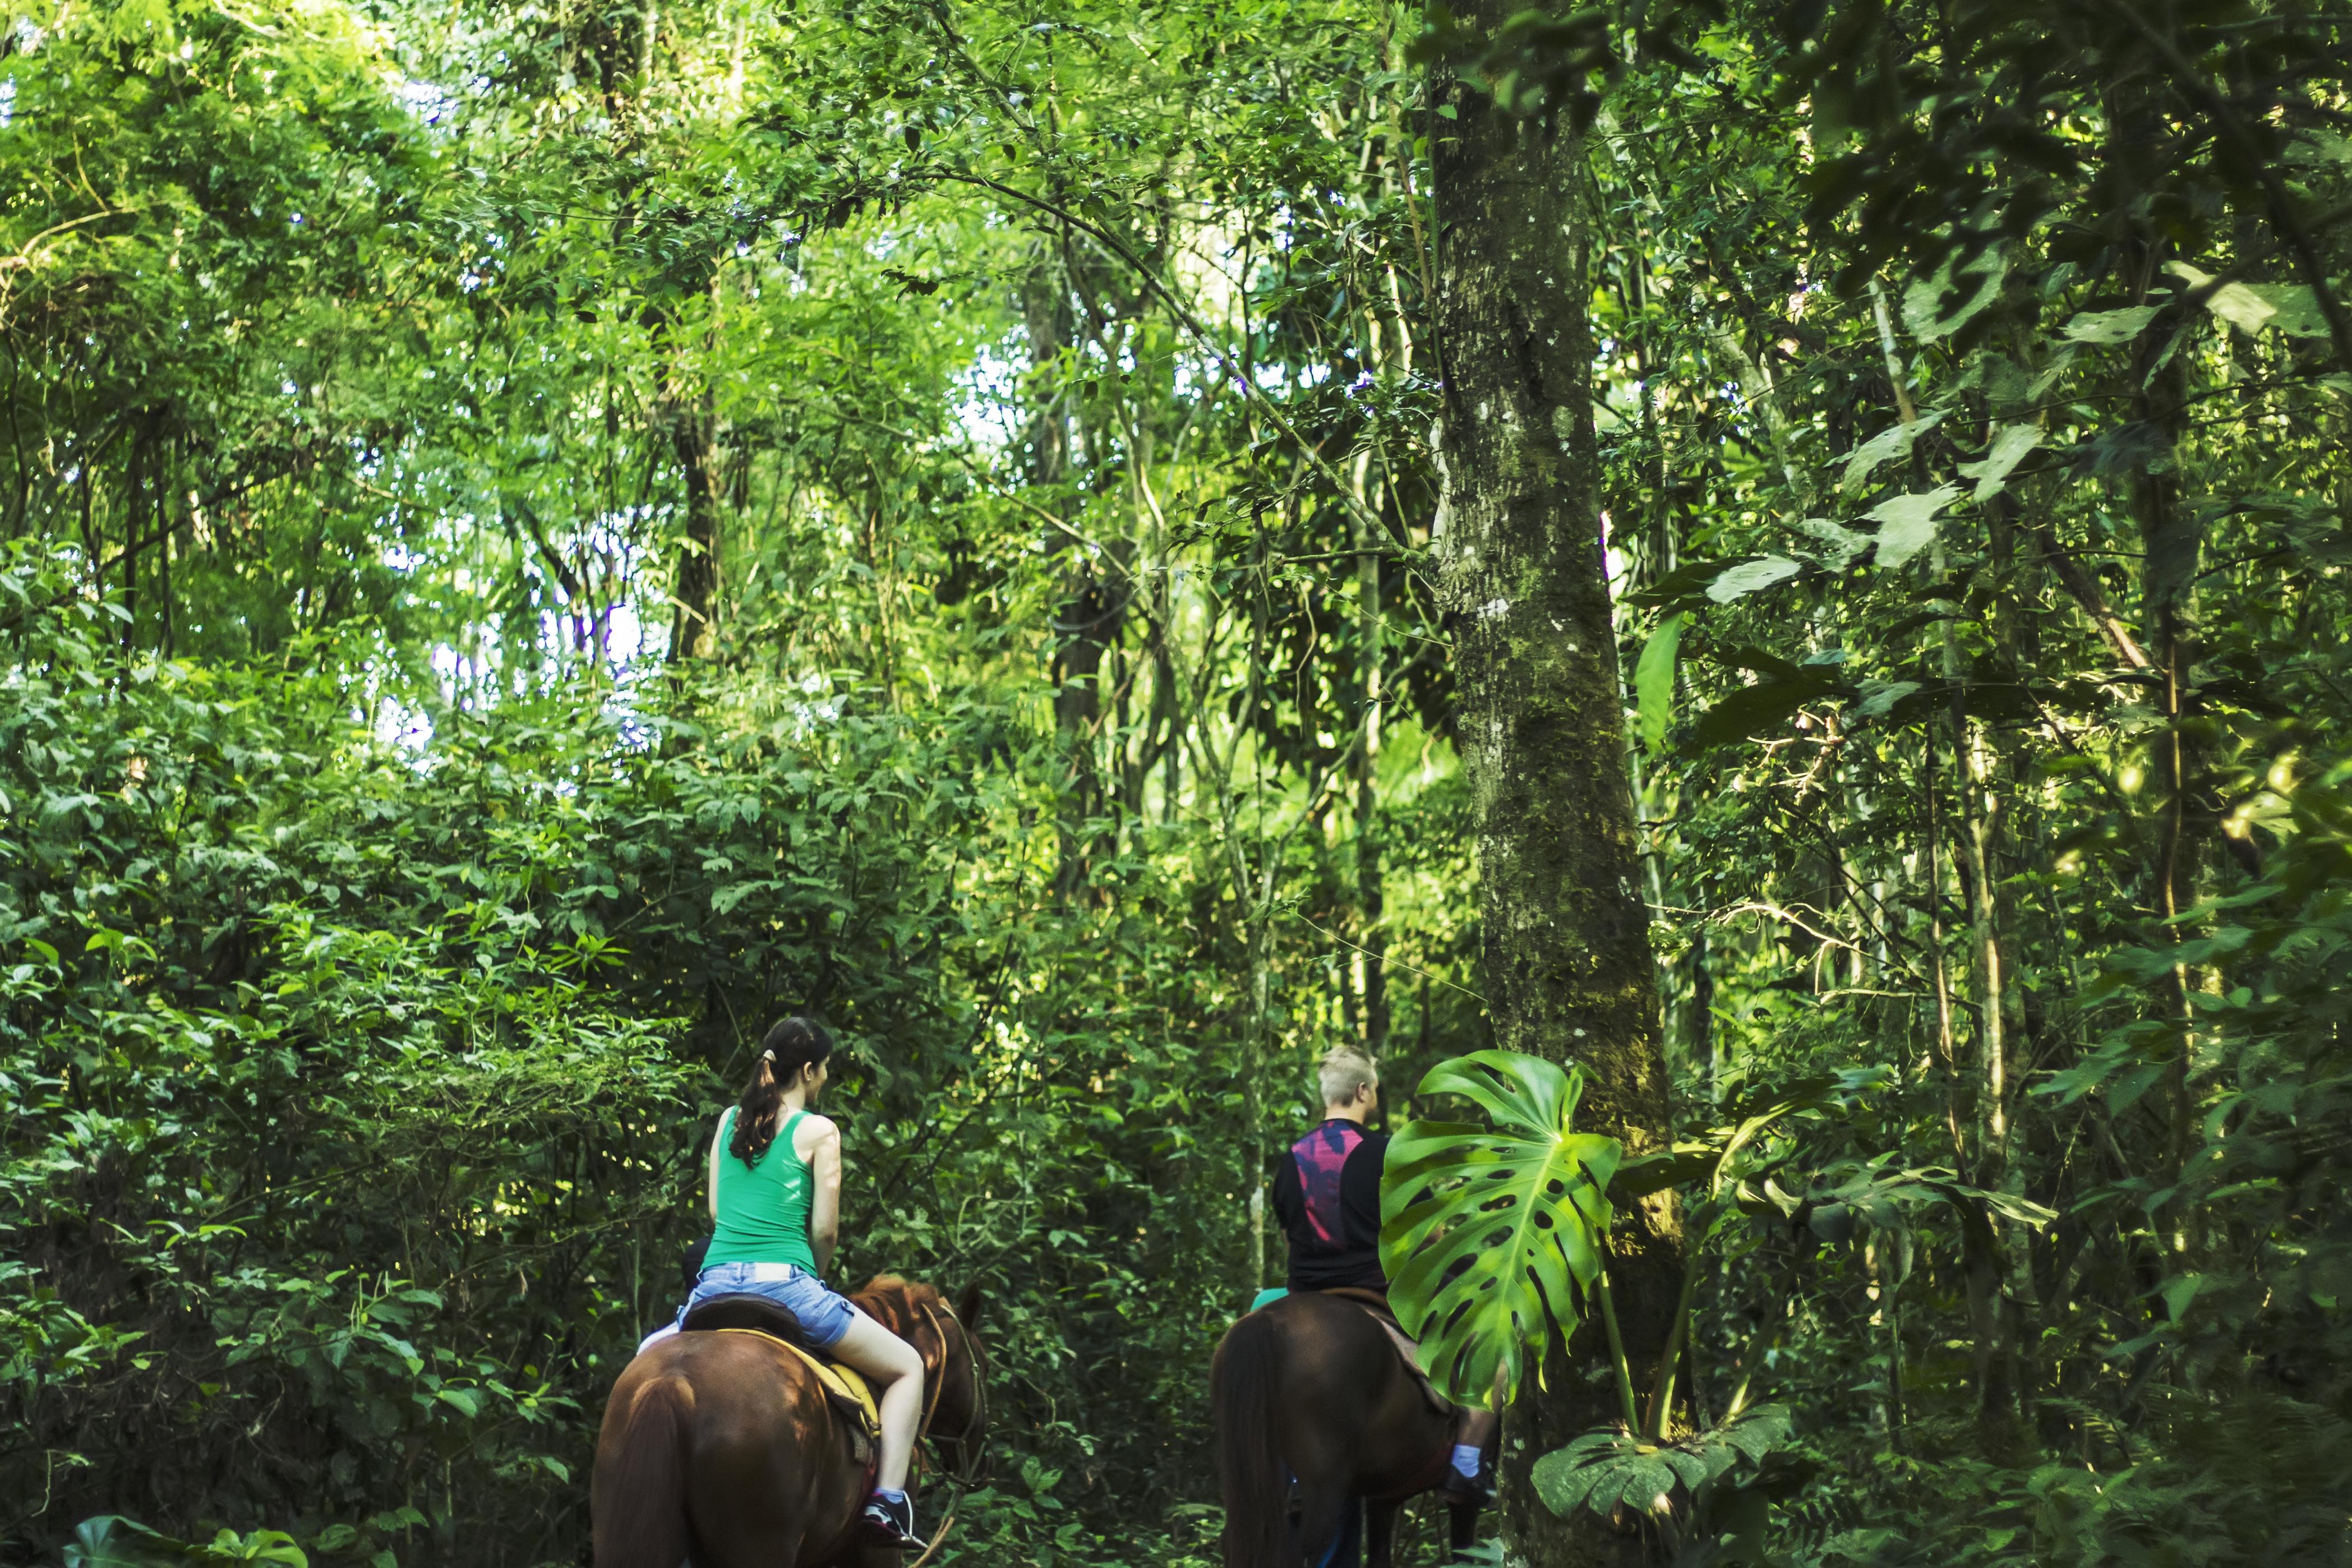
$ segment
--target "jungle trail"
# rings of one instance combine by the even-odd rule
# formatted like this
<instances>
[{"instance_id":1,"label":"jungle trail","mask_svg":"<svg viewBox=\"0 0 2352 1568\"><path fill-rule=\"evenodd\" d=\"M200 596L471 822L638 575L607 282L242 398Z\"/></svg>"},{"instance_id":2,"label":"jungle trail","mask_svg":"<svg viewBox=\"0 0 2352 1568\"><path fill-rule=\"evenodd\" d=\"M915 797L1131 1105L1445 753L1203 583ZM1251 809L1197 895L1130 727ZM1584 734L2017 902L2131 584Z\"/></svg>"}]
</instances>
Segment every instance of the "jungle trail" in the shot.
<instances>
[{"instance_id":1,"label":"jungle trail","mask_svg":"<svg viewBox=\"0 0 2352 1568\"><path fill-rule=\"evenodd\" d=\"M0 1563L34 1565L1336 1568L1340 1563L1832 1568L2341 1564L2350 1551L2352 758L2352 13L2332 0L1618 0L1599 7L1335 0L24 0L0 55Z\"/></svg>"}]
</instances>

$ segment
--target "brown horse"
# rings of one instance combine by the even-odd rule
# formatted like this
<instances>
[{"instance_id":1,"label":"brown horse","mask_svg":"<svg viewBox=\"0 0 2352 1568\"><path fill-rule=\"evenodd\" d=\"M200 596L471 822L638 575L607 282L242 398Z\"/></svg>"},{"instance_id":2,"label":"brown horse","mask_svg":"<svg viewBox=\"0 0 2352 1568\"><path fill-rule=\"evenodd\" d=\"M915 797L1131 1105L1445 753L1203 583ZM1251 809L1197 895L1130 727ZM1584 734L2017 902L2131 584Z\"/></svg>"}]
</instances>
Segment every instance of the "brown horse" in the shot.
<instances>
[{"instance_id":1,"label":"brown horse","mask_svg":"<svg viewBox=\"0 0 2352 1568\"><path fill-rule=\"evenodd\" d=\"M791 1350L759 1333L688 1331L667 1338L637 1355L616 1382L603 1421L592 1484L594 1568L810 1568L824 1563L889 1568L898 1554L866 1543L858 1518L867 1494L867 1475L813 1373ZM923 1430L950 1472L968 1479L979 1475L984 1424L984 1352L973 1332L981 1302L975 1286L953 1307L932 1287L884 1275L852 1300L913 1346L924 1361Z\"/></svg>"},{"instance_id":2,"label":"brown horse","mask_svg":"<svg viewBox=\"0 0 2352 1568\"><path fill-rule=\"evenodd\" d=\"M1359 1500L1367 1523L1368 1568L1389 1568L1399 1510L1406 1499L1443 1480L1455 1434L1455 1417L1434 1409L1381 1324L1360 1305L1312 1292L1294 1292L1234 1322L1219 1345L1213 1366L1213 1422L1219 1444L1218 1467L1224 1510L1223 1568L1320 1568L1351 1560ZM1449 1510L1450 1541L1457 1552L1472 1542L1477 1509L1465 1503Z\"/></svg>"}]
</instances>

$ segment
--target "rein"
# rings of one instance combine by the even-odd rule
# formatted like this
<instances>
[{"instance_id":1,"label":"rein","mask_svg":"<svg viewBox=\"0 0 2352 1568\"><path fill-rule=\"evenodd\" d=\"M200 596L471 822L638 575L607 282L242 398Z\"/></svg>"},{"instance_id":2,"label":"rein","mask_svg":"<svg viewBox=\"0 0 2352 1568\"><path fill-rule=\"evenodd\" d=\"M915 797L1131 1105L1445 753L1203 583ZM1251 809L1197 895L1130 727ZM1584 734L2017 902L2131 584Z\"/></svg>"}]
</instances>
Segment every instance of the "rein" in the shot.
<instances>
[{"instance_id":1,"label":"rein","mask_svg":"<svg viewBox=\"0 0 2352 1568\"><path fill-rule=\"evenodd\" d=\"M933 1437L933 1425L943 1393L946 1374L951 1363L951 1344L945 1323L954 1322L971 1359L974 1395L971 1411L961 1431L950 1438L964 1454L965 1471L951 1478L966 1484L977 1484L985 1475L985 1455L975 1452L974 1436L985 1426L985 1387L977 1343L956 1318L952 1309L920 1300L915 1306L940 1342L937 1367L924 1367L929 1388L926 1407L916 1436L919 1444Z\"/></svg>"}]
</instances>

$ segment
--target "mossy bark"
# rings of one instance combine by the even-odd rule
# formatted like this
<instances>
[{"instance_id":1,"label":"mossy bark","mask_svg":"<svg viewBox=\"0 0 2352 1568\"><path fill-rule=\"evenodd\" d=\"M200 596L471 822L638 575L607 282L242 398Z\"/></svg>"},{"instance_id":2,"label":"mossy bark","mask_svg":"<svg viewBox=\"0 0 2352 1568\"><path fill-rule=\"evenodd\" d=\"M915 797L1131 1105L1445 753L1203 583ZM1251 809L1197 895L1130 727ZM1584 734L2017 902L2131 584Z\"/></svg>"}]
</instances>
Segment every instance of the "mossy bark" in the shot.
<instances>
[{"instance_id":1,"label":"mossy bark","mask_svg":"<svg viewBox=\"0 0 2352 1568\"><path fill-rule=\"evenodd\" d=\"M1437 312L1445 388L1438 437L1444 496L1438 533L1460 689L1455 731L1474 803L1481 904L1484 990L1497 1046L1583 1066L1590 1078L1581 1122L1643 1149L1666 1133L1667 1091L1633 802L1624 767L1624 721L1597 511L1586 280L1589 244L1572 136L1494 104L1477 80L1440 68L1435 80L1433 158L1440 241ZM1545 1568L1639 1562L1643 1542L1591 1518L1556 1520L1527 1484L1532 1461L1581 1432L1617 1420L1620 1406L1594 1326L1562 1358L1555 1350L1547 1389L1525 1389L1506 1419L1504 1531L1509 1560ZM1612 1283L1638 1388L1647 1386L1667 1333L1681 1279L1675 1211L1664 1204L1622 1215ZM1463 19L1491 32L1508 7L1482 0Z\"/></svg>"}]
</instances>

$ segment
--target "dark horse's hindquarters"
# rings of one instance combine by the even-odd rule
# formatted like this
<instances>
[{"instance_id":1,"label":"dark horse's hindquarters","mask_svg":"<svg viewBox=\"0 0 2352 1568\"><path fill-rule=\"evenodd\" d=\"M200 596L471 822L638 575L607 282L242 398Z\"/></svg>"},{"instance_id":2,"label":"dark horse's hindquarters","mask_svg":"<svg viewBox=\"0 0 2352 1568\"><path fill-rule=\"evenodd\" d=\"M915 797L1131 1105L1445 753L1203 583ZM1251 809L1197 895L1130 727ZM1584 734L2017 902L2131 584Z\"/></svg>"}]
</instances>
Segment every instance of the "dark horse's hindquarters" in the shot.
<instances>
[{"instance_id":1,"label":"dark horse's hindquarters","mask_svg":"<svg viewBox=\"0 0 2352 1568\"><path fill-rule=\"evenodd\" d=\"M1225 1517L1224 1568L1291 1568L1325 1562L1357 1498L1370 1504L1369 1568L1387 1568L1398 1510L1403 1499L1441 1479L1454 1436L1454 1419L1433 1408L1384 1331L1362 1306L1306 1291L1292 1294L1241 1319L1224 1336L1213 1366L1213 1405ZM1465 1546L1476 1510L1466 1506L1453 1511L1454 1544ZM1299 1510L1295 1531L1288 1518L1290 1479L1297 1477Z\"/></svg>"}]
</instances>

